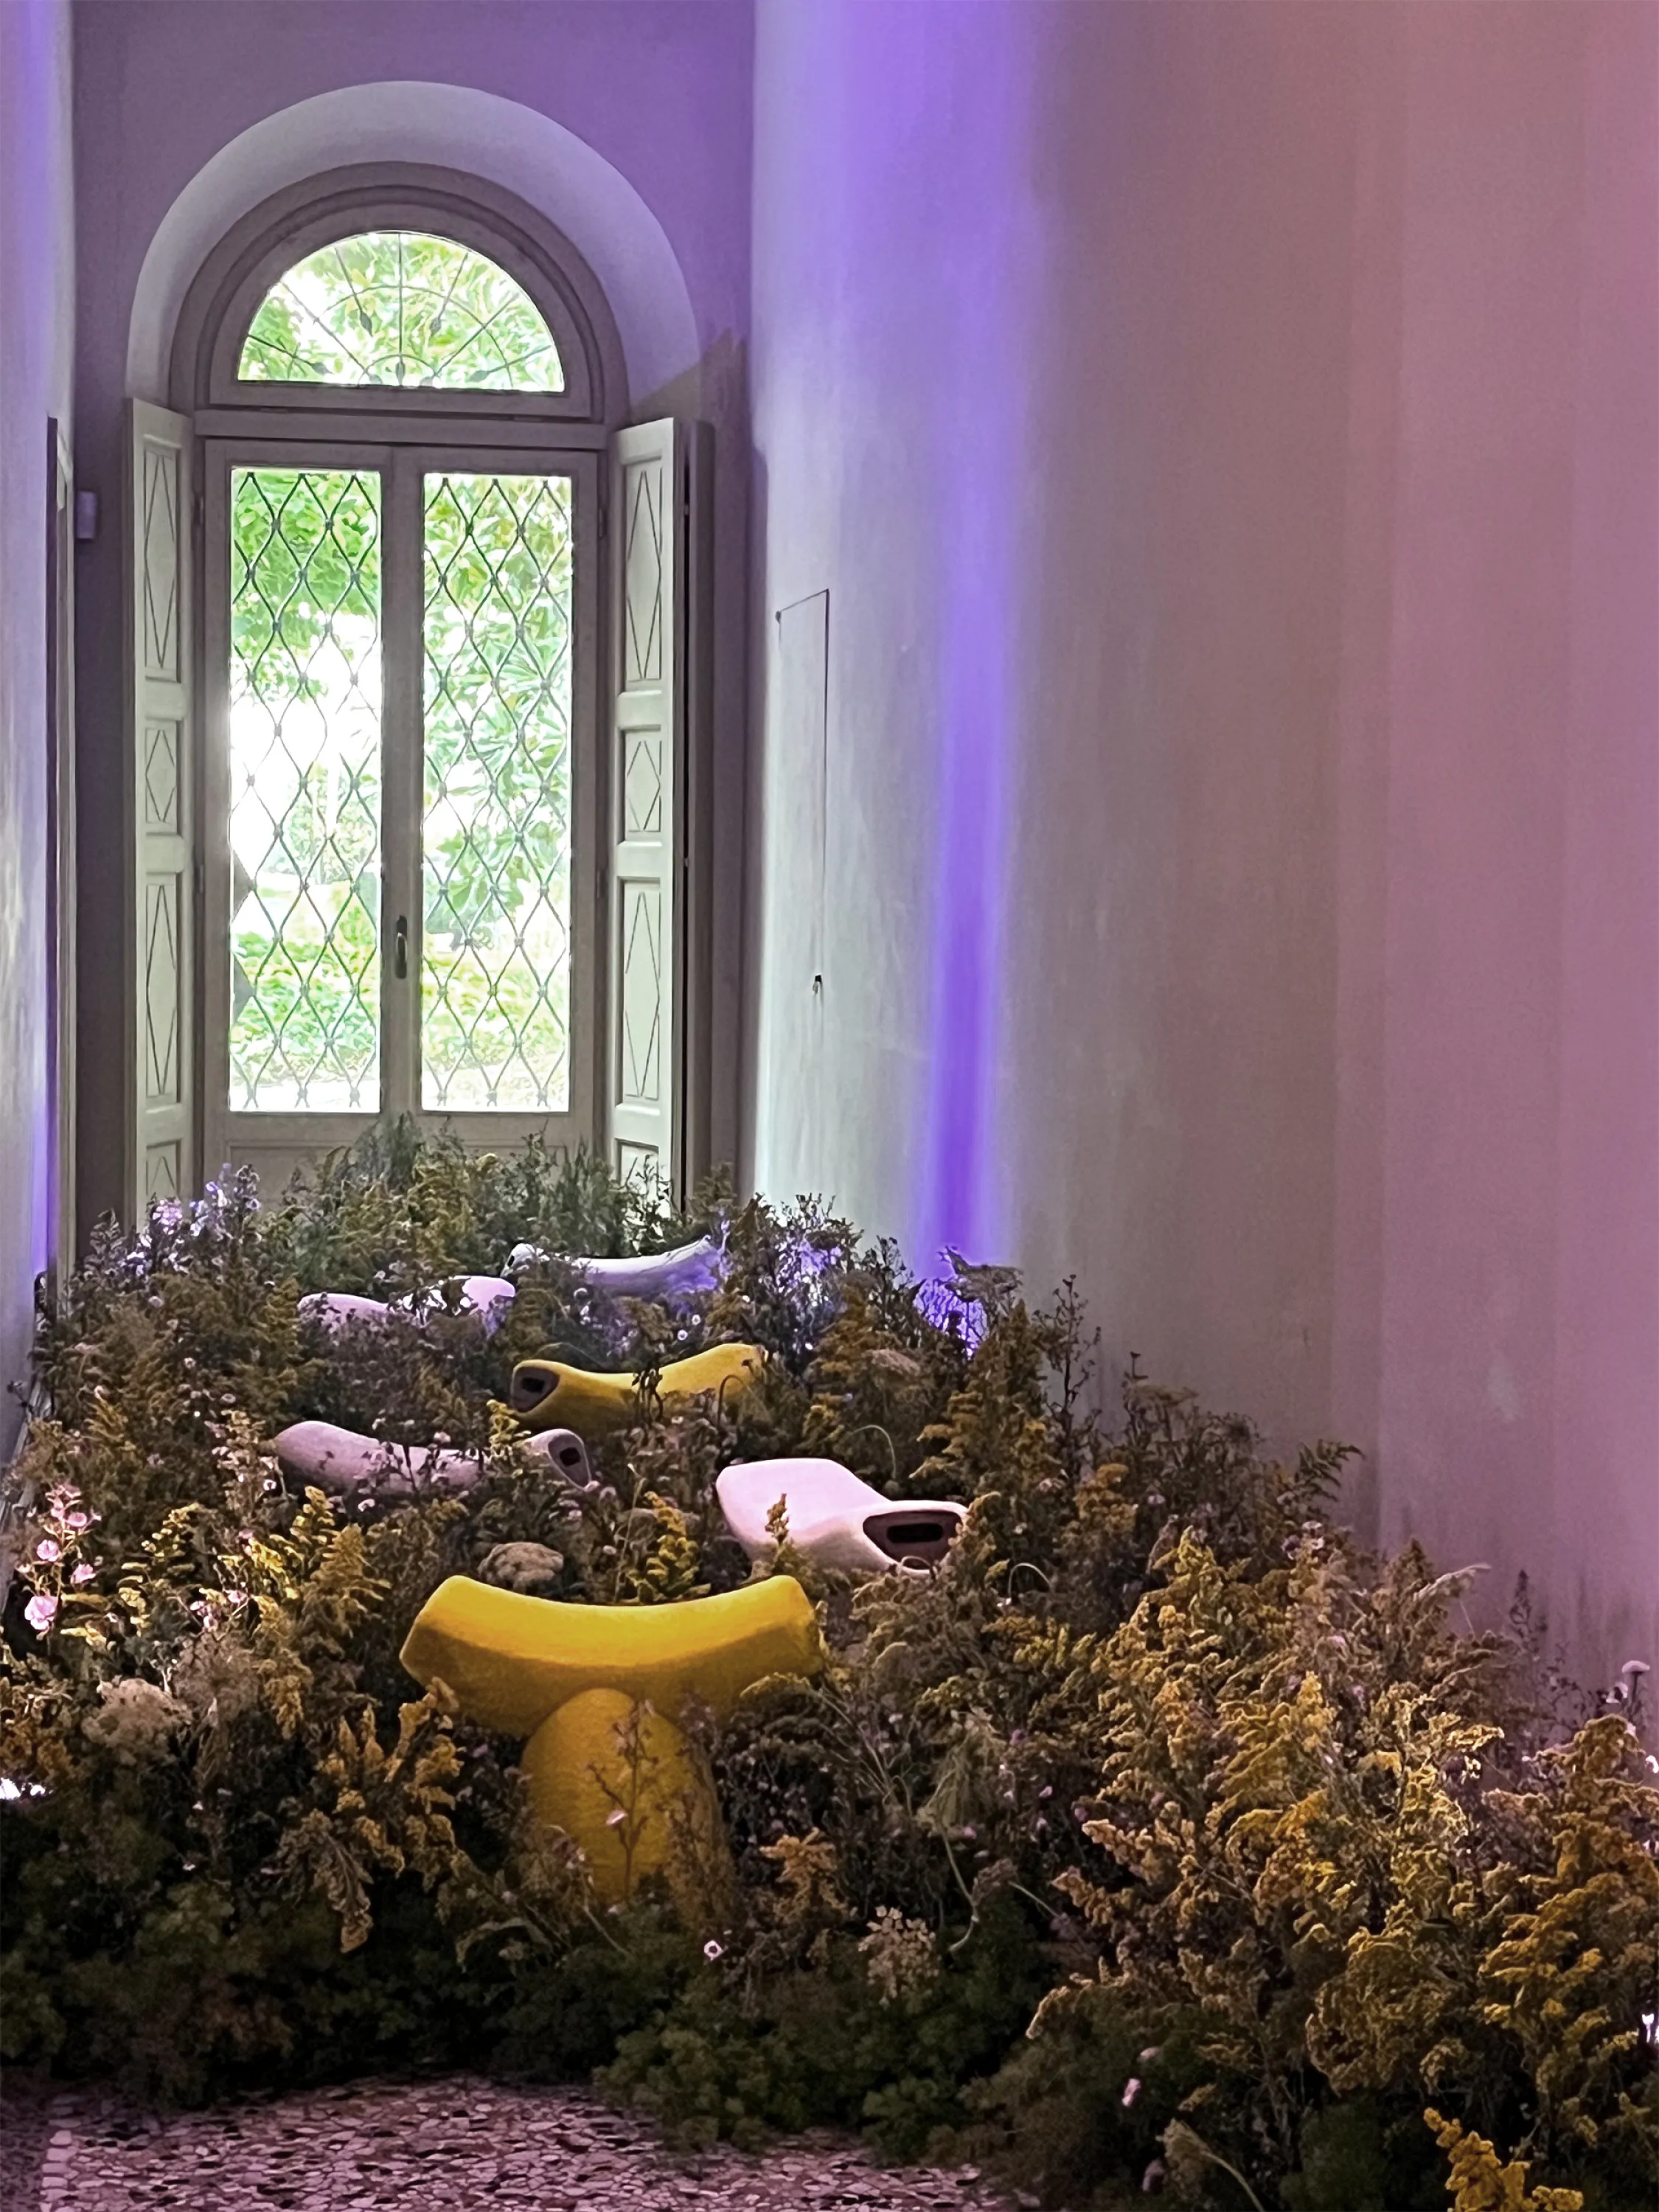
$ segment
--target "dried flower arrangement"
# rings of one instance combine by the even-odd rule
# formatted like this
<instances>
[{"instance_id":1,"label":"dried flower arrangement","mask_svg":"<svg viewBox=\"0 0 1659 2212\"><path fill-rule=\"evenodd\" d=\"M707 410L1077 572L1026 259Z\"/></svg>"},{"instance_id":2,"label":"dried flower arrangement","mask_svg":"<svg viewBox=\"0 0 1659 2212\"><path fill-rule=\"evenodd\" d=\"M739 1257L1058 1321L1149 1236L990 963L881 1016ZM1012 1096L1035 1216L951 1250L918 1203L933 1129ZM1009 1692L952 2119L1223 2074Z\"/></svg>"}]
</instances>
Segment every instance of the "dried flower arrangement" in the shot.
<instances>
[{"instance_id":1,"label":"dried flower arrangement","mask_svg":"<svg viewBox=\"0 0 1659 2212\"><path fill-rule=\"evenodd\" d=\"M460 2063L599 2077L695 2142L830 2122L862 2127L894 2155L971 2148L1048 2203L1122 2207L1158 2191L1194 2203L1341 2212L1634 2206L1653 2202L1659 2162L1659 1772L1632 1723L1640 1672L1574 1708L1520 1609L1507 1637L1455 1629L1461 1583L1413 1550L1375 1562L1331 1518L1343 1451L1321 1443L1278 1464L1249 1427L1132 1376L1116 1418L1091 1409L1091 1342L1072 1293L1037 1310L1005 1272L965 1267L931 1285L817 1207L738 1206L712 1186L682 1215L586 1160L474 1157L392 1130L262 1209L246 1178L101 1242L40 1333L31 1426L6 1488L0 2051L181 2100L392 2067ZM961 1500L966 1526L937 1571L848 1581L813 1569L779 1525L769 1571L798 1572L818 1606L830 1659L816 1680L765 1682L699 1741L717 1779L737 1882L601 1911L574 1849L529 1819L514 1754L401 1674L397 1651L424 1598L456 1571L567 1600L651 1604L735 1587L752 1569L718 1515L714 1483L732 1460L808 1454L836 1459L890 1496ZM635 1425L596 1442L582 1481L525 1449L503 1402L514 1361L540 1353L641 1376ZM341 1502L285 1478L269 1439L303 1419L371 1432L416 1479ZM559 1256L645 1255L718 1227L725 1272L671 1304L647 1304ZM761 1380L734 1403L657 1401L650 1380L687 1352L741 1339L771 1354ZM298 1301L321 1290L397 1301L448 1285L372 1329L330 1331ZM458 1285L533 1245L495 1334L469 1325ZM464 1493L423 1489L416 1454L434 1443L477 1460Z\"/></svg>"}]
</instances>

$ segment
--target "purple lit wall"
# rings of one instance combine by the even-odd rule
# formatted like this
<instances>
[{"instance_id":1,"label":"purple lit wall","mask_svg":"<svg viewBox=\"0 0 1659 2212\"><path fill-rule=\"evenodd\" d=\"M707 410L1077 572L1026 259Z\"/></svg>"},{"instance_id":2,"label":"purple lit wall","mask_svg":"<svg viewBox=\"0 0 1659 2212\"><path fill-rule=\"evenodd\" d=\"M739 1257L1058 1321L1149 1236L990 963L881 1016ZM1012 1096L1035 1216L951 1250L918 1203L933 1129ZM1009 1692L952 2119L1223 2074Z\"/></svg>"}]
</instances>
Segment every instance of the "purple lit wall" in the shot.
<instances>
[{"instance_id":1,"label":"purple lit wall","mask_svg":"<svg viewBox=\"0 0 1659 2212\"><path fill-rule=\"evenodd\" d=\"M790 760L763 752L755 789L750 973L759 983L755 1040L755 1165L767 1188L833 1191L925 1257L946 1243L986 1248L1006 1236L995 1072L1003 1050L1007 814L1020 735L1015 661L1030 489L1023 480L1032 319L1042 234L1022 171L1040 9L763 7L757 20L755 216L757 528L761 542L757 713L780 681L769 648L772 611L830 587L830 743L823 830L827 912L821 1030L809 1054L797 1051L799 1005L812 982L794 919L806 865L791 847ZM815 1124L791 1109L793 1085L816 1087L821 1139L810 1157L789 1157L785 1130Z\"/></svg>"},{"instance_id":2,"label":"purple lit wall","mask_svg":"<svg viewBox=\"0 0 1659 2212\"><path fill-rule=\"evenodd\" d=\"M47 1261L50 1152L46 987L47 809L46 532L47 420L69 421L72 341L73 283L70 138L69 11L65 0L9 0L0 9L0 1389L25 1375L32 1328L33 1278ZM0 1399L0 1456L9 1449L17 1425L15 1401Z\"/></svg>"},{"instance_id":3,"label":"purple lit wall","mask_svg":"<svg viewBox=\"0 0 1659 2212\"><path fill-rule=\"evenodd\" d=\"M806 857L793 848L773 676L763 652L753 808L755 1175L770 1190L823 1189L927 1259L947 1237L1024 1264L1039 1285L1078 1271L1108 1352L1257 1415L1279 1434L1339 1432L1366 1448L1351 1501L1363 1527L1391 1543L1416 1530L1448 1565L1490 1561L1489 1608L1527 1565L1576 1662L1592 1673L1659 1652L1659 430L1657 15L1640 0L1442 6L888 4L888 0L762 0L757 27L753 358L758 617L822 590L830 605L822 1043L811 1064L776 1052L802 986L789 908ZM790 1084L816 1085L816 1116L793 1113Z\"/></svg>"}]
</instances>

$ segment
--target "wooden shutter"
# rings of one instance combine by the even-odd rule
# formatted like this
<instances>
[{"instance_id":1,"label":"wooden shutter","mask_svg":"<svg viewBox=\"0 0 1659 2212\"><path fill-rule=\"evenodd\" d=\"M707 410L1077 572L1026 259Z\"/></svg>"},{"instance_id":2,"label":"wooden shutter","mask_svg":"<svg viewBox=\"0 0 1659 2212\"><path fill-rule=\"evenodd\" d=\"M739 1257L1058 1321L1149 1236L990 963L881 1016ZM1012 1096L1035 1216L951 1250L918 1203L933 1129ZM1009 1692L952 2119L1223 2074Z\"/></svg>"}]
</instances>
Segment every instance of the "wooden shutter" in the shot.
<instances>
[{"instance_id":1,"label":"wooden shutter","mask_svg":"<svg viewBox=\"0 0 1659 2212\"><path fill-rule=\"evenodd\" d=\"M193 828L195 768L191 652L192 433L188 419L136 399L129 402L124 535L128 589L125 641L134 897L126 1000L125 1073L129 1097L125 1211L141 1222L150 1199L195 1195L193 1059L194 896Z\"/></svg>"},{"instance_id":2,"label":"wooden shutter","mask_svg":"<svg viewBox=\"0 0 1659 2212\"><path fill-rule=\"evenodd\" d=\"M622 1176L656 1175L678 1193L684 1181L686 714L685 518L687 483L684 433L670 419L622 430L613 441L609 493L611 692L608 772L608 1138L612 1167Z\"/></svg>"}]
</instances>

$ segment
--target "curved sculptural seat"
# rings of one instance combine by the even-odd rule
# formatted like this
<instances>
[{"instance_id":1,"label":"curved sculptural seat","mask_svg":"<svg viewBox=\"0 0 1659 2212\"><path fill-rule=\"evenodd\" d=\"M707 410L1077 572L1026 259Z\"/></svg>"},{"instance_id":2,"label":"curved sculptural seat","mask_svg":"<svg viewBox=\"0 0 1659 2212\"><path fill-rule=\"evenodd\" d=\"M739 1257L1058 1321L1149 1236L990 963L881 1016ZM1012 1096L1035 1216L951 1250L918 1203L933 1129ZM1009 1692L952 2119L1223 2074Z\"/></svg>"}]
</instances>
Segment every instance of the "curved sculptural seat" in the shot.
<instances>
[{"instance_id":1,"label":"curved sculptural seat","mask_svg":"<svg viewBox=\"0 0 1659 2212\"><path fill-rule=\"evenodd\" d=\"M804 1457L733 1463L717 1477L716 1492L726 1520L751 1559L769 1563L778 1547L768 1522L774 1508L782 1500L790 1544L820 1566L854 1573L927 1568L943 1560L966 1515L963 1505L952 1500L890 1500L839 1462L823 1458Z\"/></svg>"},{"instance_id":2,"label":"curved sculptural seat","mask_svg":"<svg viewBox=\"0 0 1659 2212\"><path fill-rule=\"evenodd\" d=\"M469 1490L479 1481L483 1467L478 1454L432 1445L404 1448L325 1421L312 1419L292 1424L276 1436L270 1447L286 1472L336 1494L367 1494L384 1498ZM592 1474L584 1443L571 1431L548 1429L520 1440L519 1448L548 1462L573 1486L585 1485Z\"/></svg>"},{"instance_id":3,"label":"curved sculptural seat","mask_svg":"<svg viewBox=\"0 0 1659 2212\"><path fill-rule=\"evenodd\" d=\"M692 1696L724 1715L751 1684L771 1674L810 1672L817 1662L817 1615L798 1583L782 1575L720 1595L658 1605L591 1606L541 1599L498 1589L464 1577L451 1577L428 1600L410 1631L400 1656L405 1668L422 1683L441 1676L469 1715L501 1734L529 1735L569 1697L593 1686L620 1690L672 1717Z\"/></svg>"},{"instance_id":4,"label":"curved sculptural seat","mask_svg":"<svg viewBox=\"0 0 1659 2212\"><path fill-rule=\"evenodd\" d=\"M301 1318L317 1321L333 1335L348 1328L380 1328L398 1322L421 1326L441 1315L477 1322L486 1334L492 1334L508 1313L516 1296L516 1285L505 1277L471 1275L447 1279L459 1283L454 1308L447 1305L441 1285L390 1303L353 1293L330 1291L311 1293L299 1299L298 1310Z\"/></svg>"},{"instance_id":5,"label":"curved sculptural seat","mask_svg":"<svg viewBox=\"0 0 1659 2212\"><path fill-rule=\"evenodd\" d=\"M511 1273L556 1260L583 1282L613 1297L664 1303L698 1294L716 1285L724 1267L724 1248L714 1237L708 1237L662 1253L609 1259L577 1257L552 1254L526 1242L514 1246L507 1262Z\"/></svg>"},{"instance_id":6,"label":"curved sculptural seat","mask_svg":"<svg viewBox=\"0 0 1659 2212\"><path fill-rule=\"evenodd\" d=\"M533 1431L554 1425L566 1426L589 1441L633 1425L641 1416L636 1376L633 1373L587 1370L550 1357L518 1362L513 1370L508 1401L520 1419ZM760 1347L742 1344L720 1344L660 1369L655 1392L659 1404L668 1407L705 1394L728 1398L744 1389L760 1372L767 1356Z\"/></svg>"},{"instance_id":7,"label":"curved sculptural seat","mask_svg":"<svg viewBox=\"0 0 1659 2212\"><path fill-rule=\"evenodd\" d=\"M770 1674L811 1674L822 1661L815 1612L794 1579L781 1575L718 1596L648 1607L587 1607L522 1595L456 1576L441 1585L420 1612L402 1649L402 1663L423 1686L441 1678L468 1715L495 1732L529 1738L522 1762L537 1814L580 1843L601 1900L621 1902L647 1874L662 1873L676 1890L689 1892L720 1850L720 1820L711 1784L677 1723L692 1698L725 1716L747 1689Z\"/></svg>"}]
</instances>

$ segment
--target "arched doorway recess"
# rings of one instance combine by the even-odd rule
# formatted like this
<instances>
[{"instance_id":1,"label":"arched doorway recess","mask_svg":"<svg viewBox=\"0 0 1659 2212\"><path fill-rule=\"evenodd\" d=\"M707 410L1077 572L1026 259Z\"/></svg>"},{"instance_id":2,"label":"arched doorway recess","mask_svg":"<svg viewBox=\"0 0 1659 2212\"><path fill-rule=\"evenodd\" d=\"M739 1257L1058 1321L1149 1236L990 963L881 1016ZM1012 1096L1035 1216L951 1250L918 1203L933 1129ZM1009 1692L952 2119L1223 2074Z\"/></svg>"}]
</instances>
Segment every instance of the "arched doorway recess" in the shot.
<instances>
[{"instance_id":1,"label":"arched doorway recess","mask_svg":"<svg viewBox=\"0 0 1659 2212\"><path fill-rule=\"evenodd\" d=\"M186 1194L227 1159L279 1173L397 1112L489 1145L537 1133L679 1183L702 1164L689 1153L687 1016L701 868L685 795L691 746L690 660L703 623L691 573L708 456L700 426L670 420L623 428L630 376L606 293L568 238L516 195L476 178L410 164L357 164L288 185L243 215L208 252L178 313L166 409L131 402L128 655L134 865L130 1202Z\"/></svg>"}]
</instances>

